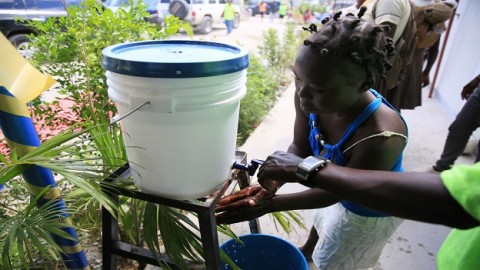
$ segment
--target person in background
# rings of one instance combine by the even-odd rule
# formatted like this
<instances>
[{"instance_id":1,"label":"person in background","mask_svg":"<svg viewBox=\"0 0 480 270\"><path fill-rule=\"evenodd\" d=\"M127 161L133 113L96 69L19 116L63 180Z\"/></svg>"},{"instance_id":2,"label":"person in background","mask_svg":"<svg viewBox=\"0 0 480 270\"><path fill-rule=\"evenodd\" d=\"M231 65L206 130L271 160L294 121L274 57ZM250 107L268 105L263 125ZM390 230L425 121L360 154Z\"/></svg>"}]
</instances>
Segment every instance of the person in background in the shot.
<instances>
[{"instance_id":1,"label":"person in background","mask_svg":"<svg viewBox=\"0 0 480 270\"><path fill-rule=\"evenodd\" d=\"M318 166L327 160L341 166L368 169L402 171L402 153L407 141L407 127L401 116L375 91L371 90L375 76L385 73L390 65L387 60L393 51L392 39L387 39L384 32L386 27L373 24L354 16L341 17L337 14L319 29L313 23L307 30L313 32L298 52L294 65L296 93L294 99L296 114L294 125L294 138L287 151L294 156L305 157L314 156L309 160ZM333 193L317 188L296 193L276 195L275 193L282 183L273 181L266 186L252 186L221 199L216 209L218 223L232 223L254 218L270 212L298 209L317 209L314 226L306 243L301 249L306 258L311 258L320 269L361 269L371 267L377 262L383 248L392 234L403 220L361 206L345 200ZM360 18L366 8L362 8Z\"/></svg>"},{"instance_id":2,"label":"person in background","mask_svg":"<svg viewBox=\"0 0 480 270\"><path fill-rule=\"evenodd\" d=\"M294 17L294 11L291 4L289 2L288 4L287 21L287 23L296 23Z\"/></svg>"},{"instance_id":3,"label":"person in background","mask_svg":"<svg viewBox=\"0 0 480 270\"><path fill-rule=\"evenodd\" d=\"M306 9L303 15L303 19L305 24L310 24L313 18L313 15L310 9Z\"/></svg>"},{"instance_id":4,"label":"person in background","mask_svg":"<svg viewBox=\"0 0 480 270\"><path fill-rule=\"evenodd\" d=\"M430 78L429 76L431 69L436 61L439 52L440 42L440 37L435 43L426 50L426 55L424 55L424 60L427 62L423 65L425 66L422 72L422 82L421 86L424 87L428 86L430 83Z\"/></svg>"},{"instance_id":5,"label":"person in background","mask_svg":"<svg viewBox=\"0 0 480 270\"><path fill-rule=\"evenodd\" d=\"M227 35L228 35L232 32L235 18L235 8L233 4L233 0L227 0L226 4L225 4L222 16L224 18L227 29Z\"/></svg>"},{"instance_id":6,"label":"person in background","mask_svg":"<svg viewBox=\"0 0 480 270\"><path fill-rule=\"evenodd\" d=\"M446 30L445 21L450 18L450 17L457 5L457 3L453 1L439 0L429 0L413 0L412 2L415 6L420 7L432 8L434 15L430 15L426 18L422 20L423 26L416 25L418 30L426 32L419 35L419 47L427 48L427 56L424 58L427 62L422 73L422 87L428 86L430 83L429 74L438 56L441 34ZM422 36L426 36L424 42L422 42ZM439 3L445 5L437 6ZM428 7L428 5L435 5L432 7ZM444 16L447 12L448 16ZM425 42L425 46L421 44ZM435 43L431 44L433 40ZM438 10L440 6L441 10Z\"/></svg>"},{"instance_id":7,"label":"person in background","mask_svg":"<svg viewBox=\"0 0 480 270\"><path fill-rule=\"evenodd\" d=\"M468 100L457 115L455 120L449 125L449 130L441 156L432 167L435 172L441 172L450 169L456 160L463 152L471 135L480 125L480 74L479 74L463 87L461 94L462 100ZM477 145L477 155L475 159L475 163L480 162L480 140Z\"/></svg>"},{"instance_id":8,"label":"person in background","mask_svg":"<svg viewBox=\"0 0 480 270\"><path fill-rule=\"evenodd\" d=\"M404 79L399 83L397 92L392 103L398 109L412 109L422 105L422 88L429 84L429 74L432 67L437 58L441 34L446 30L445 21L450 18L456 6L456 2L450 1L418 0L412 0L417 30L417 42L415 51L410 64L405 73Z\"/></svg>"},{"instance_id":9,"label":"person in background","mask_svg":"<svg viewBox=\"0 0 480 270\"><path fill-rule=\"evenodd\" d=\"M261 16L262 22L265 14L266 14L267 10L267 3L265 1L261 1L259 4L259 11Z\"/></svg>"},{"instance_id":10,"label":"person in background","mask_svg":"<svg viewBox=\"0 0 480 270\"><path fill-rule=\"evenodd\" d=\"M344 167L331 163L325 163L324 166L311 171L306 180L297 176L297 171L304 158L291 153L287 153L278 151L268 157L260 168L257 175L259 183L267 188L273 180L277 181L306 183L314 189L320 189L334 194L345 200L352 201L370 209L403 218L449 226L455 228L449 234L439 250L437 257L437 264L438 270L472 270L479 269L480 261L480 162L473 165L459 165L439 174L431 173L409 172L400 173L381 171L363 170Z\"/></svg>"},{"instance_id":11,"label":"person in background","mask_svg":"<svg viewBox=\"0 0 480 270\"><path fill-rule=\"evenodd\" d=\"M268 4L268 6L270 22L273 23L275 18L278 11L278 7L276 2L273 0L271 0Z\"/></svg>"},{"instance_id":12,"label":"person in background","mask_svg":"<svg viewBox=\"0 0 480 270\"><path fill-rule=\"evenodd\" d=\"M279 7L279 18L282 23L284 17L286 16L289 8L287 4L286 5L285 1L282 1Z\"/></svg>"}]
</instances>

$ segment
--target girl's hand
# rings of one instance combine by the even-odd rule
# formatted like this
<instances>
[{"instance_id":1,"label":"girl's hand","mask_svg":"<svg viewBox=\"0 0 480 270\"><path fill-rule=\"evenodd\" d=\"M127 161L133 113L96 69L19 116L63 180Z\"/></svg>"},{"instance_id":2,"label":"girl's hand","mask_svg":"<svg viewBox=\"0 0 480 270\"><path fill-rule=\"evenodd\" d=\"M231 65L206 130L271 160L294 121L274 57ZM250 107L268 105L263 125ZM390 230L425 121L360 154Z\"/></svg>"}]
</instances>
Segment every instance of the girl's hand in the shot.
<instances>
[{"instance_id":1,"label":"girl's hand","mask_svg":"<svg viewBox=\"0 0 480 270\"><path fill-rule=\"evenodd\" d=\"M275 192L269 192L261 187L260 185L254 185L243 189L233 194L226 196L219 201L215 210L217 212L223 212L216 216L218 224L229 224L252 219L259 217L269 212L271 199L275 196Z\"/></svg>"}]
</instances>

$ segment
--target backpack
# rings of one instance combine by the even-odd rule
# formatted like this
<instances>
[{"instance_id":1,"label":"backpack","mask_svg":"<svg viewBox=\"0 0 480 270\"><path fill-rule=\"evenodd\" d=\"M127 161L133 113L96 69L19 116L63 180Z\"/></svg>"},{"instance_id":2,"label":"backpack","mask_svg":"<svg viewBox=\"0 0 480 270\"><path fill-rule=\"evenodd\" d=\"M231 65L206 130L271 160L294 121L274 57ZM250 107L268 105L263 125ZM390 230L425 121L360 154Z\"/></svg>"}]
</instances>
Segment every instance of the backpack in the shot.
<instances>
[{"instance_id":1,"label":"backpack","mask_svg":"<svg viewBox=\"0 0 480 270\"><path fill-rule=\"evenodd\" d=\"M441 1L439 2L435 2L431 4L423 6L416 6L414 3L414 14L416 22L418 39L416 47L420 49L430 48L436 43L437 43L442 33L446 30L446 26L445 22L450 18L453 12L456 7L453 3L445 1Z\"/></svg>"},{"instance_id":2,"label":"backpack","mask_svg":"<svg viewBox=\"0 0 480 270\"><path fill-rule=\"evenodd\" d=\"M403 33L394 45L395 47L395 55L391 58L392 67L386 74L384 79L385 83L385 91L391 89L404 79L407 67L411 62L416 48L417 38L417 28L413 11L413 6L410 1L408 1L411 8L408 20L405 26ZM380 0L377 0L373 7L372 12L373 17L376 18L375 13L377 5Z\"/></svg>"}]
</instances>

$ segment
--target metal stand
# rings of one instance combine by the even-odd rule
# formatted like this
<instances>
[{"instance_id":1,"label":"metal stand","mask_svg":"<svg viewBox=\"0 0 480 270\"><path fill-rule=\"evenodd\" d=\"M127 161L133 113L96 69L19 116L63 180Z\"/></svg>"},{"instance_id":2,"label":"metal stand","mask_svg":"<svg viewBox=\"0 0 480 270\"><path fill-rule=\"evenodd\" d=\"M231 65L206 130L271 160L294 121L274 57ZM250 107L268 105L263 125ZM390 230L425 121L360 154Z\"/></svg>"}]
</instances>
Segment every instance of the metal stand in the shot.
<instances>
[{"instance_id":1,"label":"metal stand","mask_svg":"<svg viewBox=\"0 0 480 270\"><path fill-rule=\"evenodd\" d=\"M215 207L219 199L225 194L230 194L238 183L240 188L244 188L250 185L250 176L244 171L234 170L231 178L224 183L220 190L211 195L196 201L188 201L176 200L149 194L138 191L116 187L114 192L108 187L108 191L112 199L118 204L119 200L119 196L124 196L180 209L196 213L198 217L204 255L206 269L210 270L219 269L220 261L217 228L216 230ZM102 246L103 269L113 270L117 270L116 255L152 265L159 265L154 255L147 249L123 242L118 239L118 220L109 213L106 209L102 208ZM103 181L113 182L118 178L127 178L131 173L128 162ZM249 221L250 229L251 233L260 233L259 228L258 219ZM238 151L236 153L236 160L240 162L246 162L246 153ZM157 256L164 259L174 269L181 269L171 262L166 254L158 254ZM193 264L193 262L187 261L187 264Z\"/></svg>"}]
</instances>

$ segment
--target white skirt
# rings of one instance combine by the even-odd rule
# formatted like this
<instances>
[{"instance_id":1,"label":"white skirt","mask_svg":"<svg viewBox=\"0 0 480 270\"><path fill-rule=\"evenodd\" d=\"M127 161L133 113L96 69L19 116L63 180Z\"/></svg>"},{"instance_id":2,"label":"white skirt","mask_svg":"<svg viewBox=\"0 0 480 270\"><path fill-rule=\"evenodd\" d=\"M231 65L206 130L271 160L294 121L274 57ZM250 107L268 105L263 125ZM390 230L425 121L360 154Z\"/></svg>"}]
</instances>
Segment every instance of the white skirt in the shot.
<instances>
[{"instance_id":1,"label":"white skirt","mask_svg":"<svg viewBox=\"0 0 480 270\"><path fill-rule=\"evenodd\" d=\"M320 238L315 247L312 258L317 267L322 270L328 270L337 269L342 270L361 269L373 267L381 254L383 248L393 233L402 222L403 219L395 217L367 217L358 215L351 212L346 209L339 203L329 207L317 209L315 215L315 221L314 225Z\"/></svg>"}]
</instances>

